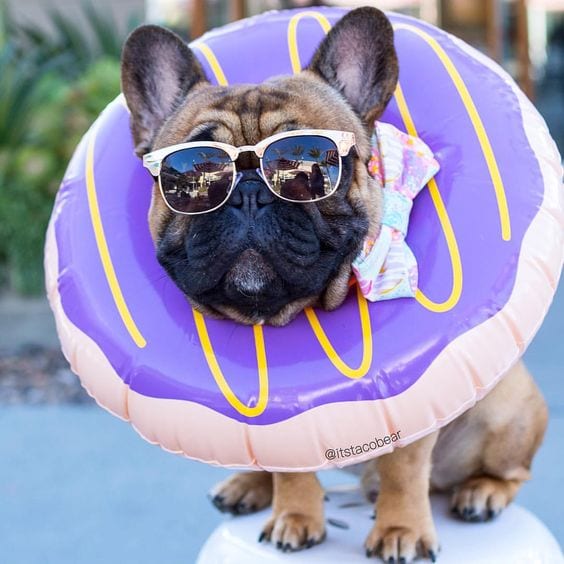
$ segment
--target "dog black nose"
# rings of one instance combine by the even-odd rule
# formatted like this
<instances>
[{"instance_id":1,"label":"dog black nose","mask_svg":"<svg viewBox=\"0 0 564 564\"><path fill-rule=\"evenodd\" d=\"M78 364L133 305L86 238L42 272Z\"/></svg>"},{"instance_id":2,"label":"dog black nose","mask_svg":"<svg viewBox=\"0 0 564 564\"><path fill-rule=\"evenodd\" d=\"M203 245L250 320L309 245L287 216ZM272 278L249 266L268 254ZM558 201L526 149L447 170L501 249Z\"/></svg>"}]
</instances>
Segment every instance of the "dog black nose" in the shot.
<instances>
[{"instance_id":1,"label":"dog black nose","mask_svg":"<svg viewBox=\"0 0 564 564\"><path fill-rule=\"evenodd\" d=\"M263 207L273 203L275 197L274 196L264 181L255 170L246 170L241 172L237 183L227 203L229 205L239 209L246 215L252 217Z\"/></svg>"}]
</instances>

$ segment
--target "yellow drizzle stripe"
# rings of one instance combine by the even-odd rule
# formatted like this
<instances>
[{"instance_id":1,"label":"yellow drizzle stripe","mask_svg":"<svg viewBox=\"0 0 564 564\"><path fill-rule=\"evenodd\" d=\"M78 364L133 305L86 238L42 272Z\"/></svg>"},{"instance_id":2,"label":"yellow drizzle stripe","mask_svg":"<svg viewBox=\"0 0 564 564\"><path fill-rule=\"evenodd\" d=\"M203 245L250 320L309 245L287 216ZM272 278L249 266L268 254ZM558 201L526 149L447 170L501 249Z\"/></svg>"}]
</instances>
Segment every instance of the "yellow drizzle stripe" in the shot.
<instances>
[{"instance_id":1,"label":"yellow drizzle stripe","mask_svg":"<svg viewBox=\"0 0 564 564\"><path fill-rule=\"evenodd\" d=\"M90 214L95 236L96 243L106 278L108 282L113 299L123 322L131 337L135 343L139 348L144 348L147 344L145 339L139 330L132 317L124 298L113 266L102 223L97 197L94 170L94 155L95 143L98 127L94 126L89 135L87 149L86 164L85 168L87 195Z\"/></svg>"},{"instance_id":2,"label":"yellow drizzle stripe","mask_svg":"<svg viewBox=\"0 0 564 564\"><path fill-rule=\"evenodd\" d=\"M334 366L345 376L354 379L364 377L371 365L373 352L371 326L367 302L357 287L357 294L360 314L363 339L363 356L360 366L355 369L347 365L340 357L328 339L313 309L309 308L304 309L306 316L319 342L327 356ZM313 11L308 11L297 14L291 18L288 27L288 45L293 74L299 73L302 69L297 42L297 29L299 21L303 18L310 17L318 21L326 35L331 28L331 24L323 14Z\"/></svg>"},{"instance_id":3,"label":"yellow drizzle stripe","mask_svg":"<svg viewBox=\"0 0 564 564\"><path fill-rule=\"evenodd\" d=\"M219 85L223 86L227 86L228 82L226 78L223 70L217 58L211 49L208 45L202 42L198 42L191 45L194 49L195 48L199 49L206 59L212 70L217 81Z\"/></svg>"},{"instance_id":4,"label":"yellow drizzle stripe","mask_svg":"<svg viewBox=\"0 0 564 564\"><path fill-rule=\"evenodd\" d=\"M297 43L297 28L299 21L303 18L309 17L317 20L326 35L331 28L331 24L323 14L313 11L306 11L294 15L291 19L288 26L288 45L293 74L297 74L302 70Z\"/></svg>"},{"instance_id":5,"label":"yellow drizzle stripe","mask_svg":"<svg viewBox=\"0 0 564 564\"><path fill-rule=\"evenodd\" d=\"M268 379L268 371L263 332L262 326L256 324L253 328L259 376L259 397L255 407L249 407L239 400L227 382L219 365L209 337L206 324L202 314L192 309L198 334L207 363L218 387L231 406L242 415L249 417L255 417L263 413L267 405L269 384ZM209 64L219 85L227 86L228 82L221 66L217 58L210 47L204 43L200 42L192 45L200 50Z\"/></svg>"},{"instance_id":6,"label":"yellow drizzle stripe","mask_svg":"<svg viewBox=\"0 0 564 564\"><path fill-rule=\"evenodd\" d=\"M253 326L256 353L259 376L259 397L255 407L249 407L239 400L227 382L219 365L209 337L205 320L201 313L192 309L198 334L207 363L218 387L231 406L242 415L249 417L255 417L264 412L268 402L268 391L269 387L267 362L265 348L263 330L262 326L258 325ZM221 66L217 58L210 47L202 42L191 45L200 50L209 64L219 85L227 86L228 82Z\"/></svg>"},{"instance_id":7,"label":"yellow drizzle stripe","mask_svg":"<svg viewBox=\"0 0 564 564\"><path fill-rule=\"evenodd\" d=\"M327 356L333 365L345 376L352 379L359 379L366 375L372 363L373 351L372 333L368 305L358 286L357 287L357 295L361 322L363 343L363 357L359 368L352 368L343 361L333 347L322 327L313 309L309 308L305 308L305 314L319 342Z\"/></svg>"},{"instance_id":8,"label":"yellow drizzle stripe","mask_svg":"<svg viewBox=\"0 0 564 564\"><path fill-rule=\"evenodd\" d=\"M450 295L444 302L438 303L430 300L419 288L416 293L416 298L419 303L429 310L438 313L443 313L448 311L455 307L459 300L462 292L463 280L462 266L459 249L450 219L435 179L433 177L428 184L429 192L438 215L442 230L445 236L451 262L451 267L453 275L453 281ZM394 96L404 124L408 133L413 136L418 136L414 123L405 99L400 83L398 82Z\"/></svg>"},{"instance_id":9,"label":"yellow drizzle stripe","mask_svg":"<svg viewBox=\"0 0 564 564\"><path fill-rule=\"evenodd\" d=\"M255 417L261 414L265 410L268 400L268 372L263 333L262 326L257 325L253 326L259 378L259 397L257 403L254 407L249 407L239 400L227 382L220 368L212 345L209 336L204 318L200 312L193 310L196 327L206 360L217 385L231 406L241 414L248 417Z\"/></svg>"},{"instance_id":10,"label":"yellow drizzle stripe","mask_svg":"<svg viewBox=\"0 0 564 564\"><path fill-rule=\"evenodd\" d=\"M462 78L446 53L436 40L424 31L414 26L407 24L396 24L393 29L398 30L404 29L413 32L425 40L438 56L456 87L471 121L480 144L494 187L500 219L503 241L509 241L511 237L511 226L505 190L493 151L487 134L482 121L471 96Z\"/></svg>"}]
</instances>

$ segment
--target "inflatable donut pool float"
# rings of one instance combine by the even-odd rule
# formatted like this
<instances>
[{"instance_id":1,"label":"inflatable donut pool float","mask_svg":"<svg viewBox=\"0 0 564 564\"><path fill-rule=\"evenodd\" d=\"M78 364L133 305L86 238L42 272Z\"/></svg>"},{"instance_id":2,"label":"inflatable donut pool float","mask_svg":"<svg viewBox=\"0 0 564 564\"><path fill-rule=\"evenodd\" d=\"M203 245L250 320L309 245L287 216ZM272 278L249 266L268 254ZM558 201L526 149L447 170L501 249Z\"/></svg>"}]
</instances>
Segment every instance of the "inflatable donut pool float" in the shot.
<instances>
[{"instance_id":1,"label":"inflatable donut pool float","mask_svg":"<svg viewBox=\"0 0 564 564\"><path fill-rule=\"evenodd\" d=\"M416 298L367 303L353 286L345 303L333 313L308 309L285 328L242 326L231 321L207 319L193 310L157 262L147 223L152 181L133 152L128 111L121 96L106 109L78 146L57 197L46 241L47 288L65 355L91 395L105 408L130 422L146 439L170 451L213 464L275 471L312 470L356 463L407 444L450 422L484 396L519 358L541 324L557 286L564 254L564 207L560 158L542 118L503 70L463 42L430 25L402 15L390 14L400 63L400 85L381 120L420 137L431 147L442 169L416 199L407 240L419 263L419 289ZM272 75L297 72L306 64L326 32L345 12L339 8L272 12L212 31L191 45L211 80L223 84L258 83Z\"/></svg>"}]
</instances>

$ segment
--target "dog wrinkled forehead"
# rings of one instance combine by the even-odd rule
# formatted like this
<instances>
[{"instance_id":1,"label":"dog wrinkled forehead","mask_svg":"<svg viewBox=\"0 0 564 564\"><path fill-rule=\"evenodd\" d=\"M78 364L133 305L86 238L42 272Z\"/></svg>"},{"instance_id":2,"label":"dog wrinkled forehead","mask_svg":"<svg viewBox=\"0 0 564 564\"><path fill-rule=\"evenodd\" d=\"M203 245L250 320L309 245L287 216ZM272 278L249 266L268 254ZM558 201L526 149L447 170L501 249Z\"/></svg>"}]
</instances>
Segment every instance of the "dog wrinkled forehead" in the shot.
<instances>
[{"instance_id":1,"label":"dog wrinkled forehead","mask_svg":"<svg viewBox=\"0 0 564 564\"><path fill-rule=\"evenodd\" d=\"M170 119L164 123L154 141L153 148L159 148L186 141L219 141L238 146L255 144L267 137L280 132L298 129L329 129L354 132L359 152L368 158L367 134L360 119L337 92L311 73L303 73L293 77L276 77L261 85L222 87L206 84L193 90Z\"/></svg>"}]
</instances>

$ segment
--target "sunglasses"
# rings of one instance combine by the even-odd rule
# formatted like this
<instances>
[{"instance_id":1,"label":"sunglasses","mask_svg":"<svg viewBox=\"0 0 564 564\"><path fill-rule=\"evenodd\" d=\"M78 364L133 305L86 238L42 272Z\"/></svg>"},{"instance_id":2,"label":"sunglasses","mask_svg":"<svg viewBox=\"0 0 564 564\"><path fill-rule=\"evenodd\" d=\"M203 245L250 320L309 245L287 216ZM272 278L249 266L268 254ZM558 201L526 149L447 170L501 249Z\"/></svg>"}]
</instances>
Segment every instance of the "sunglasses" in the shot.
<instances>
[{"instance_id":1,"label":"sunglasses","mask_svg":"<svg viewBox=\"0 0 564 564\"><path fill-rule=\"evenodd\" d=\"M144 155L143 164L158 181L163 199L172 211L180 214L193 215L211 212L222 206L229 198L239 179L235 163L241 152L254 152L260 162L260 167L257 171L272 193L283 200L300 203L318 201L333 195L339 186L342 170L342 157L346 156L355 144L354 133L330 130L307 130L282 132L265 139L253 146L249 145L238 147L218 142L188 142L160 149Z\"/></svg>"}]
</instances>

